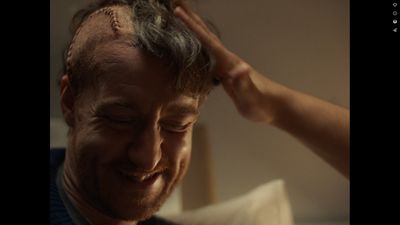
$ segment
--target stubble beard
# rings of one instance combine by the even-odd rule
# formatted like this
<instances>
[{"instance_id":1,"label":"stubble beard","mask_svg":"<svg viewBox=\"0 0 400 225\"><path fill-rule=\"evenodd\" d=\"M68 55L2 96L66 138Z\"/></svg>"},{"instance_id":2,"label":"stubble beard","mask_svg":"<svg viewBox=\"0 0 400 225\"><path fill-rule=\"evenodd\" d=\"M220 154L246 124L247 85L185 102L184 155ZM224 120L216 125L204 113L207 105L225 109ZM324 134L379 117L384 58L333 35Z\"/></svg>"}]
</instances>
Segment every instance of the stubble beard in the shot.
<instances>
[{"instance_id":1,"label":"stubble beard","mask_svg":"<svg viewBox=\"0 0 400 225\"><path fill-rule=\"evenodd\" d=\"M83 186L87 195L91 200L93 207L102 213L114 219L130 221L140 221L145 220L151 217L161 208L177 185L179 184L186 173L186 162L181 162L179 166L179 172L174 178L172 174L175 173L166 171L160 178L165 180L165 184L158 196L143 196L130 202L132 210L122 211L115 208L110 202L105 199L100 192L101 188L98 176L89 176L88 172L89 170L83 168L79 168L79 176L84 184Z\"/></svg>"}]
</instances>

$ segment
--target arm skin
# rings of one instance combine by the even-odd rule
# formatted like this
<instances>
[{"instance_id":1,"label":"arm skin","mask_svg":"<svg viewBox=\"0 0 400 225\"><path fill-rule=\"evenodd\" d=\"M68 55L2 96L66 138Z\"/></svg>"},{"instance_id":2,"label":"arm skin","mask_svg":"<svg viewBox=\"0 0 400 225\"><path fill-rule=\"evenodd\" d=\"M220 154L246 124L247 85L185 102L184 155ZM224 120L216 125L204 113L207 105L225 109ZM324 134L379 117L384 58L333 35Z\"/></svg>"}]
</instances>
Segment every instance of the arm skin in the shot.
<instances>
[{"instance_id":1,"label":"arm skin","mask_svg":"<svg viewBox=\"0 0 400 225\"><path fill-rule=\"evenodd\" d=\"M187 2L181 1L175 9L174 13L179 18L194 32L195 32L202 43L211 50L216 59L216 65L215 72L219 77L226 92L231 98L240 114L247 119L251 121L265 123L281 129L287 132L302 142L315 153L347 178L349 178L349 110L292 89L277 83L269 79L258 72L254 68L239 57L225 48L221 41L210 31L200 17L191 10Z\"/></svg>"}]
</instances>

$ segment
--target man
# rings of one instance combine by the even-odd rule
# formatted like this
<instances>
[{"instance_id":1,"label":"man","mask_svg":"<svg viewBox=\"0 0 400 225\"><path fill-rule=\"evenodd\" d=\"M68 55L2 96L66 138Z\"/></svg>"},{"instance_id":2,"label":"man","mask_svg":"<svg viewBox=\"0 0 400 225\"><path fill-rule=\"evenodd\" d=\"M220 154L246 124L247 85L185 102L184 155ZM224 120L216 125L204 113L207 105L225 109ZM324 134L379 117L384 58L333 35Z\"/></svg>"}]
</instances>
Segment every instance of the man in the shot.
<instances>
[{"instance_id":1,"label":"man","mask_svg":"<svg viewBox=\"0 0 400 225\"><path fill-rule=\"evenodd\" d=\"M61 80L61 94L62 110L65 120L69 127L68 142L64 160L64 151L56 151L52 164L52 196L60 198L52 202L52 223L56 224L66 220L75 224L135 224L152 216L159 208L186 172L190 158L192 129L198 115L201 103L213 86L211 57L197 39L173 13L172 1L100 1L75 15L76 29L65 59L65 70ZM61 211L53 211L58 207L62 207Z\"/></svg>"},{"instance_id":2,"label":"man","mask_svg":"<svg viewBox=\"0 0 400 225\"><path fill-rule=\"evenodd\" d=\"M289 89L266 78L237 56L225 48L215 35L211 33L199 16L192 12L186 3L157 0L114 1L110 0L98 2L77 14L74 35L66 55L64 73L61 79L61 98L63 115L69 127L67 150L52 151L51 174L51 224L161 224L166 222L152 216L159 208L186 172L190 159L192 127L196 121L201 104L213 87L216 75L242 115L249 120L270 124L287 131L302 141L330 164L348 177L348 110Z\"/></svg>"}]
</instances>

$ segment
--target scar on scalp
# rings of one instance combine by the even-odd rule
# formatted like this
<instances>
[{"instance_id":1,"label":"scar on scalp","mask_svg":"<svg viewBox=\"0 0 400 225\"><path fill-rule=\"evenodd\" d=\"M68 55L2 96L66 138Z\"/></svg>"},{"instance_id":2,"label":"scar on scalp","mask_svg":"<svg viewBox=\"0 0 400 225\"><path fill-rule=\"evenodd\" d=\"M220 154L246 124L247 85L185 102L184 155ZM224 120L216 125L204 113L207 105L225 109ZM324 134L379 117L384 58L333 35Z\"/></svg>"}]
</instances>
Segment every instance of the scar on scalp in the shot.
<instances>
[{"instance_id":1,"label":"scar on scalp","mask_svg":"<svg viewBox=\"0 0 400 225\"><path fill-rule=\"evenodd\" d=\"M68 72L72 65L73 52L75 49L77 38L78 38L81 31L86 24L95 17L102 14L107 16L109 20L113 34L117 36L121 35L126 32L122 29L121 23L118 17L119 16L115 8L115 7L116 6L112 7L105 7L98 10L94 12L85 19L82 23L77 29L72 40L68 49L66 60L67 66L67 70Z\"/></svg>"}]
</instances>

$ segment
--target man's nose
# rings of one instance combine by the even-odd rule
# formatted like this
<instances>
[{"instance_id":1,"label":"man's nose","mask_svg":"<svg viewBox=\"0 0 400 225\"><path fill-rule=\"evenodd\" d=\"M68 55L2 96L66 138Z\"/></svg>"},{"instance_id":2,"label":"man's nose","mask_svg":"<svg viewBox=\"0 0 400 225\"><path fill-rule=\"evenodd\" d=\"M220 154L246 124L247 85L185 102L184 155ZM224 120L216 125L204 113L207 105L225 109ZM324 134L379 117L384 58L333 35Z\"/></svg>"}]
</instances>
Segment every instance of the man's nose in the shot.
<instances>
[{"instance_id":1,"label":"man's nose","mask_svg":"<svg viewBox=\"0 0 400 225\"><path fill-rule=\"evenodd\" d=\"M161 145L163 141L158 126L151 124L153 125L146 126L142 129L139 135L135 137L134 144L130 146L129 151L129 159L140 169L144 171L150 171L154 170L161 159L162 156Z\"/></svg>"}]
</instances>

